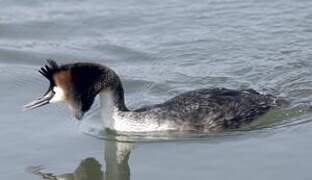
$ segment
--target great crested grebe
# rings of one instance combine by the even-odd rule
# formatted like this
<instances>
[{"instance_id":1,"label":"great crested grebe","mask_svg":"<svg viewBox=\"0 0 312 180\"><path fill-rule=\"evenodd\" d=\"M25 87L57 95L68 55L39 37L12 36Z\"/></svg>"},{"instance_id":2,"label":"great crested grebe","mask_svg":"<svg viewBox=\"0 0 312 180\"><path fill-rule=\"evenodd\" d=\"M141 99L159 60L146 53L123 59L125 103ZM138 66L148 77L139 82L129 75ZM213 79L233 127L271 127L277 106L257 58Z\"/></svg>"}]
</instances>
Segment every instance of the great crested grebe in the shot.
<instances>
[{"instance_id":1,"label":"great crested grebe","mask_svg":"<svg viewBox=\"0 0 312 180\"><path fill-rule=\"evenodd\" d=\"M104 65L92 63L77 63L58 65L54 60L48 60L46 65L38 71L49 80L50 86L47 92L40 98L24 106L26 110L36 108L50 103L61 102L65 102L78 120L83 118L84 113L88 111L93 103L96 96L100 94L100 97L104 127L117 131L128 132L141 132L170 130L183 131L196 130L210 132L217 132L225 130L238 128L242 125L250 122L279 104L279 99L271 95L263 95L251 89L243 90L234 90L222 88L203 89L199 89L183 93L163 103L145 107L134 110L129 110L125 104L124 91L121 81L117 74L112 70Z\"/></svg>"}]
</instances>

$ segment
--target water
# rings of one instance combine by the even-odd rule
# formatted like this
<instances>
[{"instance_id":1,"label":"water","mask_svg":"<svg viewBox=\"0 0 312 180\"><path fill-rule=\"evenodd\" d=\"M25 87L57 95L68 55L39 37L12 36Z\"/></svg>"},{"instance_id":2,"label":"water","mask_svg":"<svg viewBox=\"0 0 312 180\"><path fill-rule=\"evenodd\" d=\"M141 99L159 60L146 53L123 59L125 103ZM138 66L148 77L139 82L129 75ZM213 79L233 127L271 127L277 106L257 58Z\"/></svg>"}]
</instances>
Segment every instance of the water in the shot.
<instances>
[{"instance_id":1,"label":"water","mask_svg":"<svg viewBox=\"0 0 312 180\"><path fill-rule=\"evenodd\" d=\"M1 128L0 179L18 179L29 180L46 178L83 179L153 179L281 179L311 179L311 143L312 131L311 114L307 107L312 99L312 1L304 0L296 0L257 1L253 0L199 1L134 1L120 2L110 0L106 1L67 1L5 0L0 2L0 114ZM46 58L53 58L62 63L81 61L97 62L108 65L120 75L125 86L127 103L132 108L163 101L184 91L206 87L249 88L287 98L290 102L290 107L267 115L261 119L260 123L241 131L210 136L159 136L149 135L132 138L130 142L107 141L100 138L95 129L100 127L97 103L81 124L75 121L63 105L54 105L29 112L21 112L22 105L45 92L49 83L37 73L38 68L43 65ZM111 134L109 139L129 138ZM133 139L141 142L134 143Z\"/></svg>"}]
</instances>

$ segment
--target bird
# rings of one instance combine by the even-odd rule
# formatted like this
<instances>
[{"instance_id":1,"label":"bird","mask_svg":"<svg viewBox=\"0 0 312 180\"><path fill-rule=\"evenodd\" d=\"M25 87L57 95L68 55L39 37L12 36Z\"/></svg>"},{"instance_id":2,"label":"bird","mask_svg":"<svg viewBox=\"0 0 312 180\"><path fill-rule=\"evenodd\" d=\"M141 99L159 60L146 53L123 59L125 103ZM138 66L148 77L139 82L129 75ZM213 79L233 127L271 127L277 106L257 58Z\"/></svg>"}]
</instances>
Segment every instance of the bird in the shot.
<instances>
[{"instance_id":1,"label":"bird","mask_svg":"<svg viewBox=\"0 0 312 180\"><path fill-rule=\"evenodd\" d=\"M229 130L237 129L253 121L273 108L279 107L281 103L280 99L270 94L263 94L251 89L247 89L237 90L225 88L207 88L197 89L180 94L162 103L147 106L132 110L126 106L124 90L121 79L113 70L106 66L98 63L83 62L79 62L64 64L58 64L55 60L48 59L46 64L40 68L39 73L45 77L50 83L49 87L42 97L25 105L23 110L31 110L51 103L64 102L68 107L76 119L81 120L86 112L89 111L96 97L100 97L101 112L104 128L120 132L139 132L170 131L223 132Z\"/></svg>"}]
</instances>

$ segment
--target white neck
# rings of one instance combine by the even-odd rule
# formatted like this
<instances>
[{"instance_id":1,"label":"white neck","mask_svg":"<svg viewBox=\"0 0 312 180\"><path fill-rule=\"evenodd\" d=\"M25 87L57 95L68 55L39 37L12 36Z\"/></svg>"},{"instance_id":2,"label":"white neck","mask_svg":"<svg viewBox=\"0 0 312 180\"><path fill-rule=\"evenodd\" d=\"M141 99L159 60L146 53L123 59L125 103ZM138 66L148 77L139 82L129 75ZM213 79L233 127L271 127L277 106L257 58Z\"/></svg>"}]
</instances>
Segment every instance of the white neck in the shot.
<instances>
[{"instance_id":1,"label":"white neck","mask_svg":"<svg viewBox=\"0 0 312 180\"><path fill-rule=\"evenodd\" d=\"M109 128L113 129L115 123L113 117L114 110L116 110L116 107L114 107L114 103L113 96L112 92L109 90L105 90L100 93L101 111L101 115L103 120L104 126L105 128Z\"/></svg>"},{"instance_id":2,"label":"white neck","mask_svg":"<svg viewBox=\"0 0 312 180\"><path fill-rule=\"evenodd\" d=\"M108 128L113 130L125 132L144 132L151 131L170 130L174 130L176 126L169 121L164 121L167 123L159 123L159 118L149 111L145 112L141 112L123 111L119 110L119 109L114 102L114 96L113 91L105 90L100 93L101 109L102 116L104 128Z\"/></svg>"}]
</instances>

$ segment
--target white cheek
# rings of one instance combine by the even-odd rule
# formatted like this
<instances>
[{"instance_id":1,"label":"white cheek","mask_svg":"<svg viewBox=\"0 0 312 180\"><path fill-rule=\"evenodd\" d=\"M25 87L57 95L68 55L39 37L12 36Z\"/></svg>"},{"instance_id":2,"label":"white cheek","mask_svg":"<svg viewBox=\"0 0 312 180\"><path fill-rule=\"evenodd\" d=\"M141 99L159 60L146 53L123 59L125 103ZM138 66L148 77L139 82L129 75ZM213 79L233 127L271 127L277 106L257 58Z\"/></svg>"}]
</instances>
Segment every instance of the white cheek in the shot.
<instances>
[{"instance_id":1,"label":"white cheek","mask_svg":"<svg viewBox=\"0 0 312 180\"><path fill-rule=\"evenodd\" d=\"M63 92L62 88L56 86L56 87L53 88L53 90L55 93L55 94L51 100L48 102L53 103L60 102L65 100L64 91Z\"/></svg>"}]
</instances>

